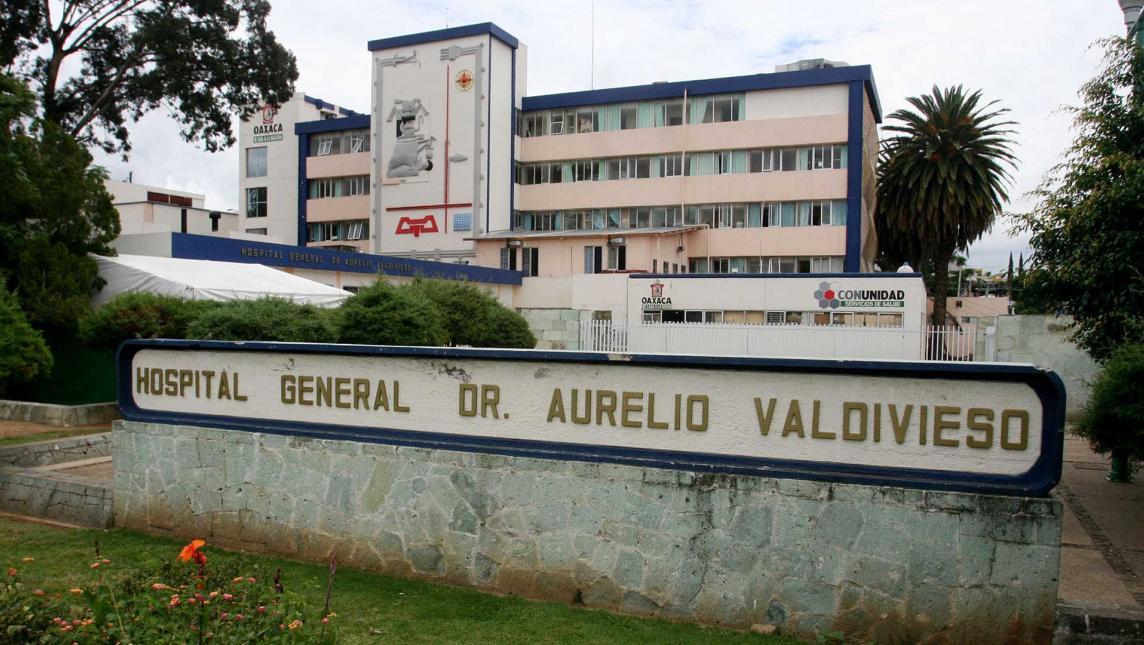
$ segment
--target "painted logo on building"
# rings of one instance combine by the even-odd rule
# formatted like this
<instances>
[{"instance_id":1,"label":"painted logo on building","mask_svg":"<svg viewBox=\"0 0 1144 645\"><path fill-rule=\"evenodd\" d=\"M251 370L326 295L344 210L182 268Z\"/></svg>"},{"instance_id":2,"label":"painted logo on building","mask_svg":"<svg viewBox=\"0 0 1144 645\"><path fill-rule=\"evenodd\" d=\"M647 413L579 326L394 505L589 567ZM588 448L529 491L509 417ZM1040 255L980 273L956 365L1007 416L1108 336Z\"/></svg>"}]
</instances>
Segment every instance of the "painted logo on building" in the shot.
<instances>
[{"instance_id":1,"label":"painted logo on building","mask_svg":"<svg viewBox=\"0 0 1144 645\"><path fill-rule=\"evenodd\" d=\"M657 280L650 284L650 296L645 296L641 298L642 309L645 311L651 311L668 309L672 309L672 302L670 297L664 296L664 284Z\"/></svg>"},{"instance_id":2,"label":"painted logo on building","mask_svg":"<svg viewBox=\"0 0 1144 645\"><path fill-rule=\"evenodd\" d=\"M837 284L823 281L813 295L821 309L837 309L841 307L854 308L904 308L904 290L884 290L840 289Z\"/></svg>"},{"instance_id":3,"label":"painted logo on building","mask_svg":"<svg viewBox=\"0 0 1144 645\"><path fill-rule=\"evenodd\" d=\"M396 138L387 167L387 177L392 178L403 178L418 177L422 171L429 171L433 169L434 146L436 138L423 133L429 113L420 98L396 99L387 118L387 122L395 122Z\"/></svg>"},{"instance_id":4,"label":"painted logo on building","mask_svg":"<svg viewBox=\"0 0 1144 645\"><path fill-rule=\"evenodd\" d=\"M253 143L263 143L283 140L283 128L282 124L274 122L278 109L266 103L260 110L261 118L261 124L253 127Z\"/></svg>"},{"instance_id":5,"label":"painted logo on building","mask_svg":"<svg viewBox=\"0 0 1144 645\"><path fill-rule=\"evenodd\" d=\"M439 232L437 221L433 215L427 215L419 218L405 217L401 217L394 233L400 235L411 234L415 237L419 237L423 233L435 233Z\"/></svg>"},{"instance_id":6,"label":"painted logo on building","mask_svg":"<svg viewBox=\"0 0 1144 645\"><path fill-rule=\"evenodd\" d=\"M462 91L467 91L471 89L474 82L474 78L471 70L463 69L456 75L455 82L458 89Z\"/></svg>"}]
</instances>

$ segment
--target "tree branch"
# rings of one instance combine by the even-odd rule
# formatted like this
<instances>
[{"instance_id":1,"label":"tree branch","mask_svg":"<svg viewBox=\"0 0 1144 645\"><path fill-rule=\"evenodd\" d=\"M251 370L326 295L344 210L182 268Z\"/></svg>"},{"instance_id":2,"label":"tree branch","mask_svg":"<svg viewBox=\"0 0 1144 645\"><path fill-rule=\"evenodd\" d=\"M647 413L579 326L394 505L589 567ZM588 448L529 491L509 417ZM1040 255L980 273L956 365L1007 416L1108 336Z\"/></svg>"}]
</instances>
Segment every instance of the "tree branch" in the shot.
<instances>
[{"instance_id":1,"label":"tree branch","mask_svg":"<svg viewBox=\"0 0 1144 645\"><path fill-rule=\"evenodd\" d=\"M94 120L114 91L119 86L127 72L137 63L138 53L128 57L98 97L92 103L85 114L74 124L70 133L74 137L79 137L80 132Z\"/></svg>"}]
</instances>

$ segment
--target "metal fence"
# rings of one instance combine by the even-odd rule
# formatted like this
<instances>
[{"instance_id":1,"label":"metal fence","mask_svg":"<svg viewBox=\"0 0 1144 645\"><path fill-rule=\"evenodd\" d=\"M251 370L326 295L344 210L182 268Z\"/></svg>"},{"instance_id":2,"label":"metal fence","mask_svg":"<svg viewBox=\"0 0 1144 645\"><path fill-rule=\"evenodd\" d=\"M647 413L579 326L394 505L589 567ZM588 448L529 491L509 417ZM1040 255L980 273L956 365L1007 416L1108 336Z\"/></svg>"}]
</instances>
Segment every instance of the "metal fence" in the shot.
<instances>
[{"instance_id":1,"label":"metal fence","mask_svg":"<svg viewBox=\"0 0 1144 645\"><path fill-rule=\"evenodd\" d=\"M976 332L972 329L930 328L923 331L894 328L868 328L835 326L660 323L631 324L586 319L580 323L580 345L582 350L615 353L684 353L725 355L787 357L910 360L975 361ZM976 360L992 360L982 357Z\"/></svg>"}]
</instances>

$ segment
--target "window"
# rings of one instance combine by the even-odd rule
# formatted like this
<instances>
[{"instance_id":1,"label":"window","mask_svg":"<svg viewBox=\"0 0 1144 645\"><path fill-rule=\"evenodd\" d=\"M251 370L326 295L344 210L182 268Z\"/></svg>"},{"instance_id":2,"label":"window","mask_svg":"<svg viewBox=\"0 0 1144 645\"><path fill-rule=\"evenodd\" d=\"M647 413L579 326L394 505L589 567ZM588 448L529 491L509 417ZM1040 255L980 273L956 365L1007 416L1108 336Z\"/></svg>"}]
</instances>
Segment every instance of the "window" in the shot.
<instances>
[{"instance_id":1,"label":"window","mask_svg":"<svg viewBox=\"0 0 1144 645\"><path fill-rule=\"evenodd\" d=\"M251 228L244 231L249 234L263 235L267 235L268 228Z\"/></svg>"},{"instance_id":2,"label":"window","mask_svg":"<svg viewBox=\"0 0 1144 645\"><path fill-rule=\"evenodd\" d=\"M261 147L251 147L246 150L246 175L248 178L255 177L263 177L267 176L267 147L263 146Z\"/></svg>"},{"instance_id":3,"label":"window","mask_svg":"<svg viewBox=\"0 0 1144 645\"><path fill-rule=\"evenodd\" d=\"M600 273L602 269L603 246L584 246L584 273L591 274Z\"/></svg>"},{"instance_id":4,"label":"window","mask_svg":"<svg viewBox=\"0 0 1144 645\"><path fill-rule=\"evenodd\" d=\"M501 249L500 268L511 270L516 270L517 266L517 259L516 248L507 246Z\"/></svg>"},{"instance_id":5,"label":"window","mask_svg":"<svg viewBox=\"0 0 1144 645\"><path fill-rule=\"evenodd\" d=\"M628 105L621 105L619 108L620 117L619 126L622 130L637 128L637 108L635 104L630 104Z\"/></svg>"},{"instance_id":6,"label":"window","mask_svg":"<svg viewBox=\"0 0 1144 645\"><path fill-rule=\"evenodd\" d=\"M331 154L333 139L329 136L325 136L323 137L319 137L317 144L317 156L323 156L329 155Z\"/></svg>"},{"instance_id":7,"label":"window","mask_svg":"<svg viewBox=\"0 0 1144 645\"><path fill-rule=\"evenodd\" d=\"M357 129L319 135L315 135L311 141L310 156L322 156L366 152L370 150L369 129Z\"/></svg>"},{"instance_id":8,"label":"window","mask_svg":"<svg viewBox=\"0 0 1144 645\"><path fill-rule=\"evenodd\" d=\"M607 261L607 267L609 270L620 271L626 270L626 245L618 245L616 246L608 246Z\"/></svg>"},{"instance_id":9,"label":"window","mask_svg":"<svg viewBox=\"0 0 1144 645\"><path fill-rule=\"evenodd\" d=\"M659 176L662 177L681 176L683 173L683 166L682 155L666 155L654 158L657 160Z\"/></svg>"},{"instance_id":10,"label":"window","mask_svg":"<svg viewBox=\"0 0 1144 645\"><path fill-rule=\"evenodd\" d=\"M337 178L323 178L308 180L308 199L320 199L334 197L369 195L370 191L369 177L365 175L360 176Z\"/></svg>"},{"instance_id":11,"label":"window","mask_svg":"<svg viewBox=\"0 0 1144 645\"><path fill-rule=\"evenodd\" d=\"M246 192L247 201L246 216L250 218L263 217L267 216L267 187L256 187L254 188L248 188Z\"/></svg>"},{"instance_id":12,"label":"window","mask_svg":"<svg viewBox=\"0 0 1144 645\"><path fill-rule=\"evenodd\" d=\"M535 277L538 276L538 257L539 249L534 247L524 247L522 250L522 271L525 276Z\"/></svg>"}]
</instances>

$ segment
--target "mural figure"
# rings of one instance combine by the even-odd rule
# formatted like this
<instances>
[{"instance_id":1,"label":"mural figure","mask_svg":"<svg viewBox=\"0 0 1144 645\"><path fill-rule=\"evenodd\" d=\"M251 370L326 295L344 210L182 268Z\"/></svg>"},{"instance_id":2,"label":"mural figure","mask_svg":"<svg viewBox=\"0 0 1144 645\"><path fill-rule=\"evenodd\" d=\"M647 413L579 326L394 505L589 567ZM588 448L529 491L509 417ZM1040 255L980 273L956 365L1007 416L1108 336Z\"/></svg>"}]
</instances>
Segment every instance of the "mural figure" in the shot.
<instances>
[{"instance_id":1,"label":"mural figure","mask_svg":"<svg viewBox=\"0 0 1144 645\"><path fill-rule=\"evenodd\" d=\"M433 161L435 137L422 135L420 131L424 118L430 115L418 97L410 100L396 99L387 119L387 123L396 121L396 141L388 164L387 177L394 178L417 177L422 170L428 171L433 168Z\"/></svg>"}]
</instances>

